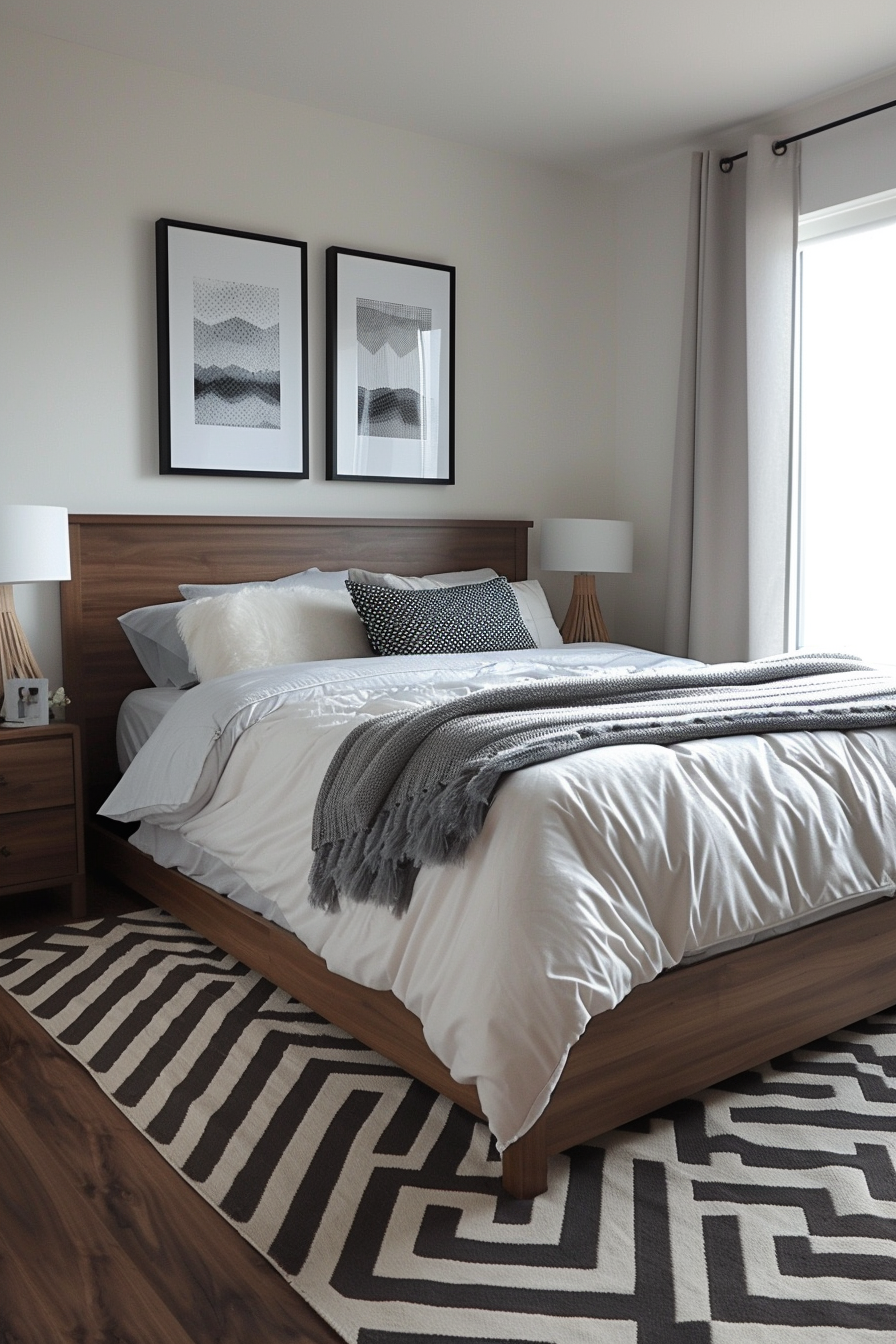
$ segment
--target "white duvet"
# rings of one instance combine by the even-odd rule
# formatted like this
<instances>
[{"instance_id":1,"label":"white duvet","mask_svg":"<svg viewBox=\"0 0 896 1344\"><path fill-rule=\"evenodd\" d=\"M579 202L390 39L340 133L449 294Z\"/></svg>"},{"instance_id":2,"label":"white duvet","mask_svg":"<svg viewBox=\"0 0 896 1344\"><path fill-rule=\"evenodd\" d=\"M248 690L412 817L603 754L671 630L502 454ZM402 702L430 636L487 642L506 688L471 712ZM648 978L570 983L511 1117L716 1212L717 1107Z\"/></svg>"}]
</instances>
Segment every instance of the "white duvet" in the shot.
<instances>
[{"instance_id":1,"label":"white duvet","mask_svg":"<svg viewBox=\"0 0 896 1344\"><path fill-rule=\"evenodd\" d=\"M377 907L349 905L335 916L312 909L307 900L311 826L317 791L333 752L359 719L470 692L510 677L526 679L680 662L618 645L579 646L501 654L343 660L242 673L202 684L181 697L146 743L101 811L106 816L143 823L132 841L164 863L178 866L294 931L333 971L373 988L390 989L421 1019L427 1043L459 1082L474 1084L500 1150L525 1131L543 1111L567 1055L593 1015L612 1008L635 986L697 954L734 946L892 891L896 882L896 729L746 736L668 746L605 747L511 774L499 788L484 829L461 868L426 868L418 876L410 911L401 921Z\"/></svg>"}]
</instances>

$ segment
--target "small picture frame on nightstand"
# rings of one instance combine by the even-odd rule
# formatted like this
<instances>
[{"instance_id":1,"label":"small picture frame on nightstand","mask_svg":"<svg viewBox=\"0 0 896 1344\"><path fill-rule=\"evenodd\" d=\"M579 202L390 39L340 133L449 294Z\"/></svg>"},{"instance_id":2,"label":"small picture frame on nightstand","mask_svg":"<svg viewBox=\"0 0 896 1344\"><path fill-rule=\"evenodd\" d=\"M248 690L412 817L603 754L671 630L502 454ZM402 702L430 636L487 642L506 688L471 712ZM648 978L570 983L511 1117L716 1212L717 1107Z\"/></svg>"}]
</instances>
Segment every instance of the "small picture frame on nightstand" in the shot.
<instances>
[{"instance_id":1,"label":"small picture frame on nightstand","mask_svg":"<svg viewBox=\"0 0 896 1344\"><path fill-rule=\"evenodd\" d=\"M9 728L22 728L36 726L45 726L49 725L48 682L47 678L12 678L5 681L3 712L4 716L3 726Z\"/></svg>"}]
</instances>

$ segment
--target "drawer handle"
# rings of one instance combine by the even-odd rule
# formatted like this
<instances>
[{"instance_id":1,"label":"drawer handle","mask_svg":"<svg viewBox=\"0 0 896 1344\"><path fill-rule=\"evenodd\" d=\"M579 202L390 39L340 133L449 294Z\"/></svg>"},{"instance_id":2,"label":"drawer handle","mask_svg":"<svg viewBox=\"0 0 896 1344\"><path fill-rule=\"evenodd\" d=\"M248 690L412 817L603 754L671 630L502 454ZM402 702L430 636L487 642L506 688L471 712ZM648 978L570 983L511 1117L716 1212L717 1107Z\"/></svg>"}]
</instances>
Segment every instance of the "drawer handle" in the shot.
<instances>
[{"instance_id":1,"label":"drawer handle","mask_svg":"<svg viewBox=\"0 0 896 1344\"><path fill-rule=\"evenodd\" d=\"M0 856L7 858L12 856L12 851L4 844L0 849Z\"/></svg>"},{"instance_id":2,"label":"drawer handle","mask_svg":"<svg viewBox=\"0 0 896 1344\"><path fill-rule=\"evenodd\" d=\"M7 785L7 781L4 775L0 775L0 787Z\"/></svg>"}]
</instances>

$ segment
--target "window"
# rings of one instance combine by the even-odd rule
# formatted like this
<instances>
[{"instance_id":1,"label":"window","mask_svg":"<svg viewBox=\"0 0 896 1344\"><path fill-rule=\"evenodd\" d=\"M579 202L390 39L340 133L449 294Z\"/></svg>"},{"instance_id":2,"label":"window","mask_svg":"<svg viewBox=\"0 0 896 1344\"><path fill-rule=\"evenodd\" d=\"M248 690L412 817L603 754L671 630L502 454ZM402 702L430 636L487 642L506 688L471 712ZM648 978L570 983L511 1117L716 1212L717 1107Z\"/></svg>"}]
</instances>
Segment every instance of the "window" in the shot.
<instances>
[{"instance_id":1,"label":"window","mask_svg":"<svg viewBox=\"0 0 896 1344\"><path fill-rule=\"evenodd\" d=\"M896 663L896 191L802 218L800 228L797 388L794 639L796 646L857 653L872 661Z\"/></svg>"}]
</instances>

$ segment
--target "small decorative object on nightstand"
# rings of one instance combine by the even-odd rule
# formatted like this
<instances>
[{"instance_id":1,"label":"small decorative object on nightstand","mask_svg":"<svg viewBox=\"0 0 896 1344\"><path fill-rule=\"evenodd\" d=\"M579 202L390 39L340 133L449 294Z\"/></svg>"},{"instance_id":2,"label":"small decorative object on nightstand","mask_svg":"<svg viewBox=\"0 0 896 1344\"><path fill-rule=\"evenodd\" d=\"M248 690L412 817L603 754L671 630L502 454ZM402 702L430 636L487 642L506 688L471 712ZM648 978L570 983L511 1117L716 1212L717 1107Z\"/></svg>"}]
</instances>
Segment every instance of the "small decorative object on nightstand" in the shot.
<instances>
[{"instance_id":1,"label":"small decorative object on nightstand","mask_svg":"<svg viewBox=\"0 0 896 1344\"><path fill-rule=\"evenodd\" d=\"M541 569L574 572L573 596L561 630L564 643L597 641L606 642L609 636L596 595L594 576L595 572L632 572L633 528L631 523L613 520L570 518L543 519L541 539Z\"/></svg>"},{"instance_id":2,"label":"small decorative object on nightstand","mask_svg":"<svg viewBox=\"0 0 896 1344\"><path fill-rule=\"evenodd\" d=\"M30 677L21 679L11 678L4 683L3 705L5 718L2 726L6 728L21 727L47 726L49 722L48 689L48 682L46 678Z\"/></svg>"},{"instance_id":3,"label":"small decorative object on nightstand","mask_svg":"<svg viewBox=\"0 0 896 1344\"><path fill-rule=\"evenodd\" d=\"M75 724L64 724L9 730L0 735L0 899L7 894L60 886L70 886L72 917L83 918L86 913L86 879L85 875L79 729Z\"/></svg>"}]
</instances>

